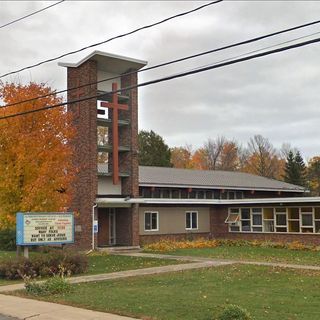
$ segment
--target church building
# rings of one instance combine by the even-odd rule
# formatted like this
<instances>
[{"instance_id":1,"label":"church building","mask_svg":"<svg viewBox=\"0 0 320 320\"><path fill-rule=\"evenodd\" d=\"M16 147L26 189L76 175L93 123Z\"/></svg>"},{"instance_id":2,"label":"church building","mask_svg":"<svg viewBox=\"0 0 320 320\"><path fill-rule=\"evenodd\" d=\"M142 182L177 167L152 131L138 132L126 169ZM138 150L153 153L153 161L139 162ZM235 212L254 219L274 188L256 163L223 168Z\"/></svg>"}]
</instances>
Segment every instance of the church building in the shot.
<instances>
[{"instance_id":1,"label":"church building","mask_svg":"<svg viewBox=\"0 0 320 320\"><path fill-rule=\"evenodd\" d=\"M73 142L75 151L74 164L80 169L75 182L74 193L70 210L76 213L75 238L77 247L85 249L112 246L138 246L163 239L194 239L199 238L252 239L279 241L297 241L315 244L320 244L320 197L308 197L308 191L302 187L275 180L240 172L214 171L138 166L138 104L137 71L145 66L148 62L98 51L95 51L76 63L58 63L67 69L68 101L79 101L69 105L67 110L73 114L73 124L76 129L76 136Z\"/></svg>"}]
</instances>

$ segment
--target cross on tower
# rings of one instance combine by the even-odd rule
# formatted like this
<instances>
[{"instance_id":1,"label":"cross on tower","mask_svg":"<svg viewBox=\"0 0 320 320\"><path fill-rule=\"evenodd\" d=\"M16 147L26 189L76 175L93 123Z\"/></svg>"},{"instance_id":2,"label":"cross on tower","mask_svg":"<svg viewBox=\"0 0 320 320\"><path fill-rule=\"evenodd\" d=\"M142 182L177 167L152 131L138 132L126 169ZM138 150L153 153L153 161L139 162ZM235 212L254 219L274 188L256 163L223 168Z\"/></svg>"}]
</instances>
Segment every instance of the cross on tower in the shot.
<instances>
[{"instance_id":1,"label":"cross on tower","mask_svg":"<svg viewBox=\"0 0 320 320\"><path fill-rule=\"evenodd\" d=\"M113 163L113 184L115 185L119 183L119 141L118 118L118 111L121 110L128 110L128 105L118 103L117 84L118 83L112 83L112 102L101 102L101 106L107 108L112 108L112 137L113 141L112 141Z\"/></svg>"}]
</instances>

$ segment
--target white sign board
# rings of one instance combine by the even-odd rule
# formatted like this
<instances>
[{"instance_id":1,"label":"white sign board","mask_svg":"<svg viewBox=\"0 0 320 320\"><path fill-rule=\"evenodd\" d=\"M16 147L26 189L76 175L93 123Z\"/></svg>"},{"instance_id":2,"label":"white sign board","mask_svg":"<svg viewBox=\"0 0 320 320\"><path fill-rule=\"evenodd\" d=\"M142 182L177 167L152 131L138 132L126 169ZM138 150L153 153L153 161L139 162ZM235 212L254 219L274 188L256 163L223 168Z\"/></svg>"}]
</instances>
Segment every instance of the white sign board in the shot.
<instances>
[{"instance_id":1,"label":"white sign board","mask_svg":"<svg viewBox=\"0 0 320 320\"><path fill-rule=\"evenodd\" d=\"M16 241L17 245L35 245L58 244L74 243L74 217L73 213L17 213L17 226Z\"/></svg>"}]
</instances>

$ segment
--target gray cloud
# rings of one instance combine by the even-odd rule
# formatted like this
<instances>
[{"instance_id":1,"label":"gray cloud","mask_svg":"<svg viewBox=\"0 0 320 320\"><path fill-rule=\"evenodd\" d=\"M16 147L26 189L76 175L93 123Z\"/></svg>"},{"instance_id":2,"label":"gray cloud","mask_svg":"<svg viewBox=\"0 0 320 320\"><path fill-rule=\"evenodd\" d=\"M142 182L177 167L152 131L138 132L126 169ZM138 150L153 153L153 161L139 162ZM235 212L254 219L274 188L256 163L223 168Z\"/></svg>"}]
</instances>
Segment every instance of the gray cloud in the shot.
<instances>
[{"instance_id":1,"label":"gray cloud","mask_svg":"<svg viewBox=\"0 0 320 320\"><path fill-rule=\"evenodd\" d=\"M236 139L244 145L253 134L261 134L269 138L277 148L285 141L300 149L307 158L320 153L320 146L318 118L319 112L319 65L318 61L320 46L316 44L311 46L187 77L143 88L139 91L139 125L141 129L152 129L162 135L171 146L188 143L197 148L209 137L220 135ZM152 65L168 60L221 46L317 19L320 6L320 2L292 1L227 1L160 26L99 47L100 50L147 60ZM96 42L188 9L199 6L200 2L165 1L161 2L121 2L69 1L0 31L1 52L0 69L2 73ZM161 69L139 74L139 80L144 81L208 64L319 31L319 25L240 48L228 50ZM55 63L49 64L8 78L9 81L43 81L59 89L66 87L66 71ZM48 2L2 2L0 4L0 24L45 6ZM64 61L76 61L90 51L64 59Z\"/></svg>"}]
</instances>

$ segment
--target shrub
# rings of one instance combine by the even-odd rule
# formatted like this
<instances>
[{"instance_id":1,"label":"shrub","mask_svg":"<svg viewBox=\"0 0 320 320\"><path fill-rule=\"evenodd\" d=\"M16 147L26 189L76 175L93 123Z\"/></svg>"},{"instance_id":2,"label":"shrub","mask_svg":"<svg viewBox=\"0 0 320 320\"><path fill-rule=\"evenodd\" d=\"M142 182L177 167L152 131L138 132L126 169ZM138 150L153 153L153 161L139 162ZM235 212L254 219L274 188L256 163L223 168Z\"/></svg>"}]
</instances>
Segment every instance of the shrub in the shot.
<instances>
[{"instance_id":1,"label":"shrub","mask_svg":"<svg viewBox=\"0 0 320 320\"><path fill-rule=\"evenodd\" d=\"M197 239L199 240L189 241L178 241L162 240L156 243L152 243L144 246L145 251L155 251L162 252L173 251L177 249L196 248L210 248L217 247L219 244L217 240Z\"/></svg>"},{"instance_id":2,"label":"shrub","mask_svg":"<svg viewBox=\"0 0 320 320\"><path fill-rule=\"evenodd\" d=\"M310 245L306 245L302 243L297 241L289 243L281 242L276 242L256 240L246 240L216 239L214 240L200 239L192 241L174 241L167 239L154 243L148 244L144 246L144 250L147 251L164 252L173 251L178 249L193 248L212 248L220 246L235 247L244 247L242 246L250 247L273 248L295 250L320 251L320 247Z\"/></svg>"},{"instance_id":3,"label":"shrub","mask_svg":"<svg viewBox=\"0 0 320 320\"><path fill-rule=\"evenodd\" d=\"M12 251L16 249L16 232L14 228L8 228L4 229L0 229L0 250L11 251Z\"/></svg>"},{"instance_id":4,"label":"shrub","mask_svg":"<svg viewBox=\"0 0 320 320\"><path fill-rule=\"evenodd\" d=\"M248 312L244 309L236 305L227 305L229 306L225 307L221 314L219 315L218 320L252 320L252 318Z\"/></svg>"},{"instance_id":5,"label":"shrub","mask_svg":"<svg viewBox=\"0 0 320 320\"><path fill-rule=\"evenodd\" d=\"M56 274L51 278L41 283L36 282L35 280L27 276L23 276L26 291L29 294L37 296L68 293L72 290L71 284L66 280L65 276L66 270L62 267L60 267L59 274Z\"/></svg>"},{"instance_id":6,"label":"shrub","mask_svg":"<svg viewBox=\"0 0 320 320\"><path fill-rule=\"evenodd\" d=\"M11 279L17 279L21 278L21 275L30 277L51 276L59 273L61 268L64 270L65 274L78 274L86 272L88 268L88 258L83 254L68 251L54 250L49 253L36 255L28 259L22 257L5 260L0 261L0 278Z\"/></svg>"}]
</instances>

